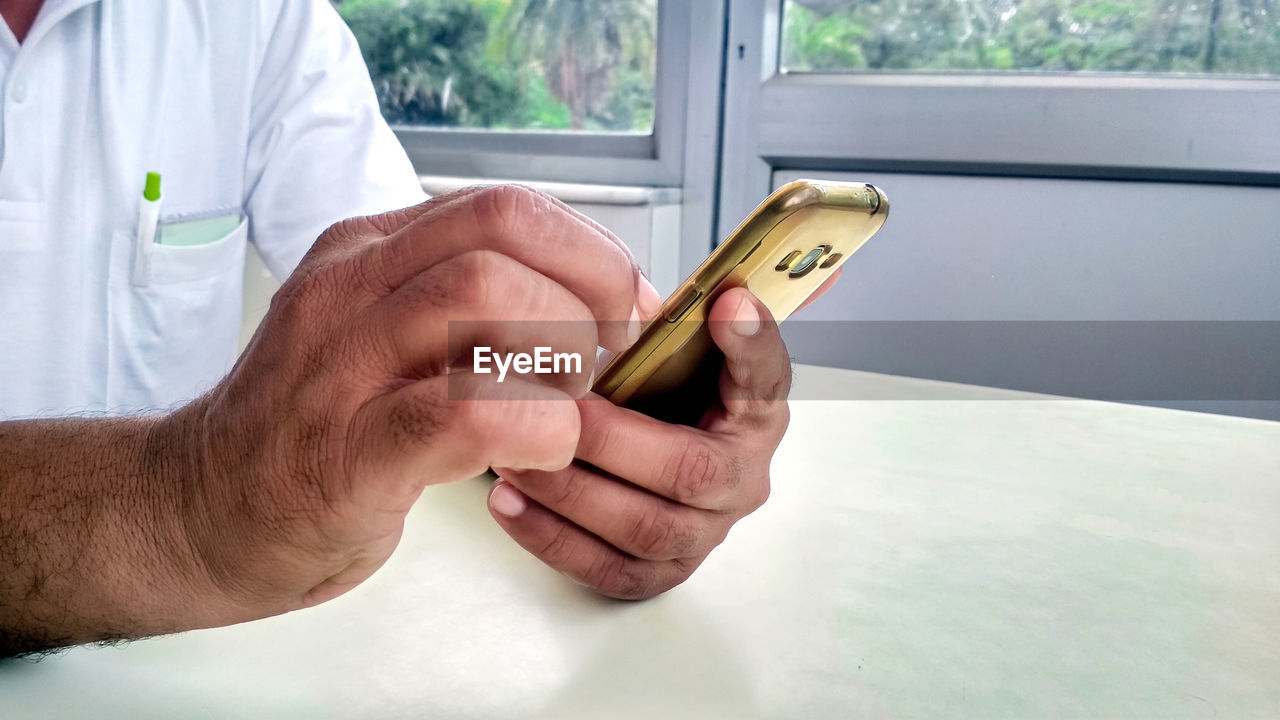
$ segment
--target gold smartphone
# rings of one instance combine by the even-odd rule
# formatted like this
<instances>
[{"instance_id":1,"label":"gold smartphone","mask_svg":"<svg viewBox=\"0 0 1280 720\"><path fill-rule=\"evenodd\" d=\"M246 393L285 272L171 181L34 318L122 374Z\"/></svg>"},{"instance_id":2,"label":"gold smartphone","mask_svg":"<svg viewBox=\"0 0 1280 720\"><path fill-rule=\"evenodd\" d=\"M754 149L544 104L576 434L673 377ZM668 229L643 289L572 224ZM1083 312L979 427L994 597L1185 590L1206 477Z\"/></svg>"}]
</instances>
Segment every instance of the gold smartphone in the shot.
<instances>
[{"instance_id":1,"label":"gold smartphone","mask_svg":"<svg viewBox=\"0 0 1280 720\"><path fill-rule=\"evenodd\" d=\"M671 295L634 344L602 367L592 390L618 404L670 422L695 424L718 396L718 374L722 359L706 327L708 312L719 295L731 287L747 287L780 323L800 306L832 274L883 225L890 206L883 192L871 184L798 180L781 187L756 208L720 246Z\"/></svg>"}]
</instances>

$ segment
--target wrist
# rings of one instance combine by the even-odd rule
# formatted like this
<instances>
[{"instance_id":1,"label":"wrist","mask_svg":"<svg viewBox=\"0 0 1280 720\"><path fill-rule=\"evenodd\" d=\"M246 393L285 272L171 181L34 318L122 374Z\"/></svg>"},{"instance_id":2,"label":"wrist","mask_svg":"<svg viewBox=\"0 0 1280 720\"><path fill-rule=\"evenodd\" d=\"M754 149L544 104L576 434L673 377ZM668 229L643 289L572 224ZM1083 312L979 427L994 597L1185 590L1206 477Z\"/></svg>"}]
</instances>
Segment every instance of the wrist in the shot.
<instances>
[{"instance_id":1,"label":"wrist","mask_svg":"<svg viewBox=\"0 0 1280 720\"><path fill-rule=\"evenodd\" d=\"M168 415L128 419L125 438L110 432L102 441L132 450L116 480L115 492L104 493L108 503L86 555L95 557L99 575L86 578L88 582L102 582L100 591L107 616L125 620L118 634L136 636L166 633L209 626L210 609L220 600L210 589L205 567L191 539L187 515L193 490L203 481L194 471L198 466L192 415L184 408Z\"/></svg>"},{"instance_id":2,"label":"wrist","mask_svg":"<svg viewBox=\"0 0 1280 720\"><path fill-rule=\"evenodd\" d=\"M169 546L158 561L167 565L161 574L161 591L170 598L186 629L222 626L264 617L282 610L269 608L241 588L237 578L237 546L244 540L236 531L252 503L234 498L235 479L218 473L222 463L230 462L232 457L220 457L213 444L208 413L210 398L206 396L155 421L149 432L142 475L155 484L152 495L158 499L151 523L161 531Z\"/></svg>"}]
</instances>

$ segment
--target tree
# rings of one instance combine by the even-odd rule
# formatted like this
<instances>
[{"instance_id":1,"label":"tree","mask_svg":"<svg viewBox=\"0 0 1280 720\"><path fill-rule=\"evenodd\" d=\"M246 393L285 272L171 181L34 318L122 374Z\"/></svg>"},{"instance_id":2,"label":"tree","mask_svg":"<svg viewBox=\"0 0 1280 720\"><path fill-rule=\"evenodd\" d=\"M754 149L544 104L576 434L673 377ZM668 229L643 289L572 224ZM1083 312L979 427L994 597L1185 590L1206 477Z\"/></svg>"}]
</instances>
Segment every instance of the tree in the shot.
<instances>
[{"instance_id":1,"label":"tree","mask_svg":"<svg viewBox=\"0 0 1280 720\"><path fill-rule=\"evenodd\" d=\"M635 87L646 85L652 89L655 5L651 0L514 0L507 14L504 32L507 46L513 55L522 53L540 65L548 90L570 108L570 128L582 129L591 118L606 126L619 124L614 117L621 107L615 105L610 112L610 101L620 89L635 102ZM626 81L618 88L614 79L620 68ZM652 103L652 90L641 95Z\"/></svg>"},{"instance_id":2,"label":"tree","mask_svg":"<svg viewBox=\"0 0 1280 720\"><path fill-rule=\"evenodd\" d=\"M1148 72L1207 72L1280 75L1280 24L1276 0L789 0L784 23L783 65L793 71L872 69L1095 71Z\"/></svg>"},{"instance_id":3,"label":"tree","mask_svg":"<svg viewBox=\"0 0 1280 720\"><path fill-rule=\"evenodd\" d=\"M358 38L385 116L393 123L478 126L493 128L581 128L628 131L652 127L655 77L655 0L331 0Z\"/></svg>"},{"instance_id":4,"label":"tree","mask_svg":"<svg viewBox=\"0 0 1280 720\"><path fill-rule=\"evenodd\" d=\"M526 106L516 72L488 58L485 52L490 23L480 8L469 0L345 0L336 7L356 36L373 81L384 116L396 124L465 125L491 127L523 123Z\"/></svg>"}]
</instances>

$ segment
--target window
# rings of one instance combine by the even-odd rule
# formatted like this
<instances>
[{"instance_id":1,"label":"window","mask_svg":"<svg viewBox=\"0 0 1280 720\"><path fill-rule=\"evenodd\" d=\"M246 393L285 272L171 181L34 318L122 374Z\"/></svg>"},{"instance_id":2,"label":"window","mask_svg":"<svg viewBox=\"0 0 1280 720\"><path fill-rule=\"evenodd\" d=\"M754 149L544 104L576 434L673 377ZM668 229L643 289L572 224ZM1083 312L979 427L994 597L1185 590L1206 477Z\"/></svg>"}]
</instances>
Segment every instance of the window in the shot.
<instances>
[{"instance_id":1,"label":"window","mask_svg":"<svg viewBox=\"0 0 1280 720\"><path fill-rule=\"evenodd\" d=\"M866 70L893 71L1084 71L1258 75L1280 75L1280 8L1269 0L787 0L782 35L782 68L789 72Z\"/></svg>"},{"instance_id":2,"label":"window","mask_svg":"<svg viewBox=\"0 0 1280 720\"><path fill-rule=\"evenodd\" d=\"M649 133L653 126L656 56L656 0L335 0L334 4L359 41L385 116L392 125L462 127L508 130L558 130Z\"/></svg>"},{"instance_id":3,"label":"window","mask_svg":"<svg viewBox=\"0 0 1280 720\"><path fill-rule=\"evenodd\" d=\"M478 178L535 182L678 189L679 206L680 269L691 270L704 257L713 236L718 161L724 40L728 1L644 0L330 0L358 38L385 113L418 173L451 180Z\"/></svg>"},{"instance_id":4,"label":"window","mask_svg":"<svg viewBox=\"0 0 1280 720\"><path fill-rule=\"evenodd\" d=\"M1280 21L1274 0L805 0L735 0L731 5L726 107L718 230L729 228L769 189L772 170L793 168L1038 177L1280 185L1280 79ZM1012 39L1030 48L1036 33L1057 32L1024 56L1010 47L997 64L991 41ZM1149 58L1148 64L1120 60L1124 55ZM1156 27L1177 27L1178 33L1155 33ZM979 49L989 53L981 67Z\"/></svg>"},{"instance_id":5,"label":"window","mask_svg":"<svg viewBox=\"0 0 1280 720\"><path fill-rule=\"evenodd\" d=\"M694 28L721 12L716 4L650 0L331 0L359 40L385 113L418 171L427 175L678 188L685 180L686 133L705 134L700 128L715 118L687 108L703 106L715 98L708 92L713 81L690 69L692 55L719 54L694 37Z\"/></svg>"}]
</instances>

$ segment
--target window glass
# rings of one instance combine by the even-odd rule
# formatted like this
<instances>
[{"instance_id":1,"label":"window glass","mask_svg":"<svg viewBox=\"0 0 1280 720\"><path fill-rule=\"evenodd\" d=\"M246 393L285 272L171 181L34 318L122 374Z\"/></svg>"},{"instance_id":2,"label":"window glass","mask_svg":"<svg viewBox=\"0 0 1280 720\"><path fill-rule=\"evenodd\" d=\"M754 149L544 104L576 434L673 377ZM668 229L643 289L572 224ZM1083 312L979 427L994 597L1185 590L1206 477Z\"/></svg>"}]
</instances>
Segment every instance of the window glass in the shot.
<instances>
[{"instance_id":1,"label":"window glass","mask_svg":"<svg viewBox=\"0 0 1280 720\"><path fill-rule=\"evenodd\" d=\"M654 115L656 0L333 0L334 5L357 37L386 119L397 126L446 126L503 130L579 130L601 132L651 132Z\"/></svg>"},{"instance_id":2,"label":"window glass","mask_svg":"<svg viewBox=\"0 0 1280 720\"><path fill-rule=\"evenodd\" d=\"M1280 3L1275 0L786 0L781 60L783 70L792 72L869 70L874 71L1109 71L1139 73L1213 73L1247 75L1280 75Z\"/></svg>"}]
</instances>

